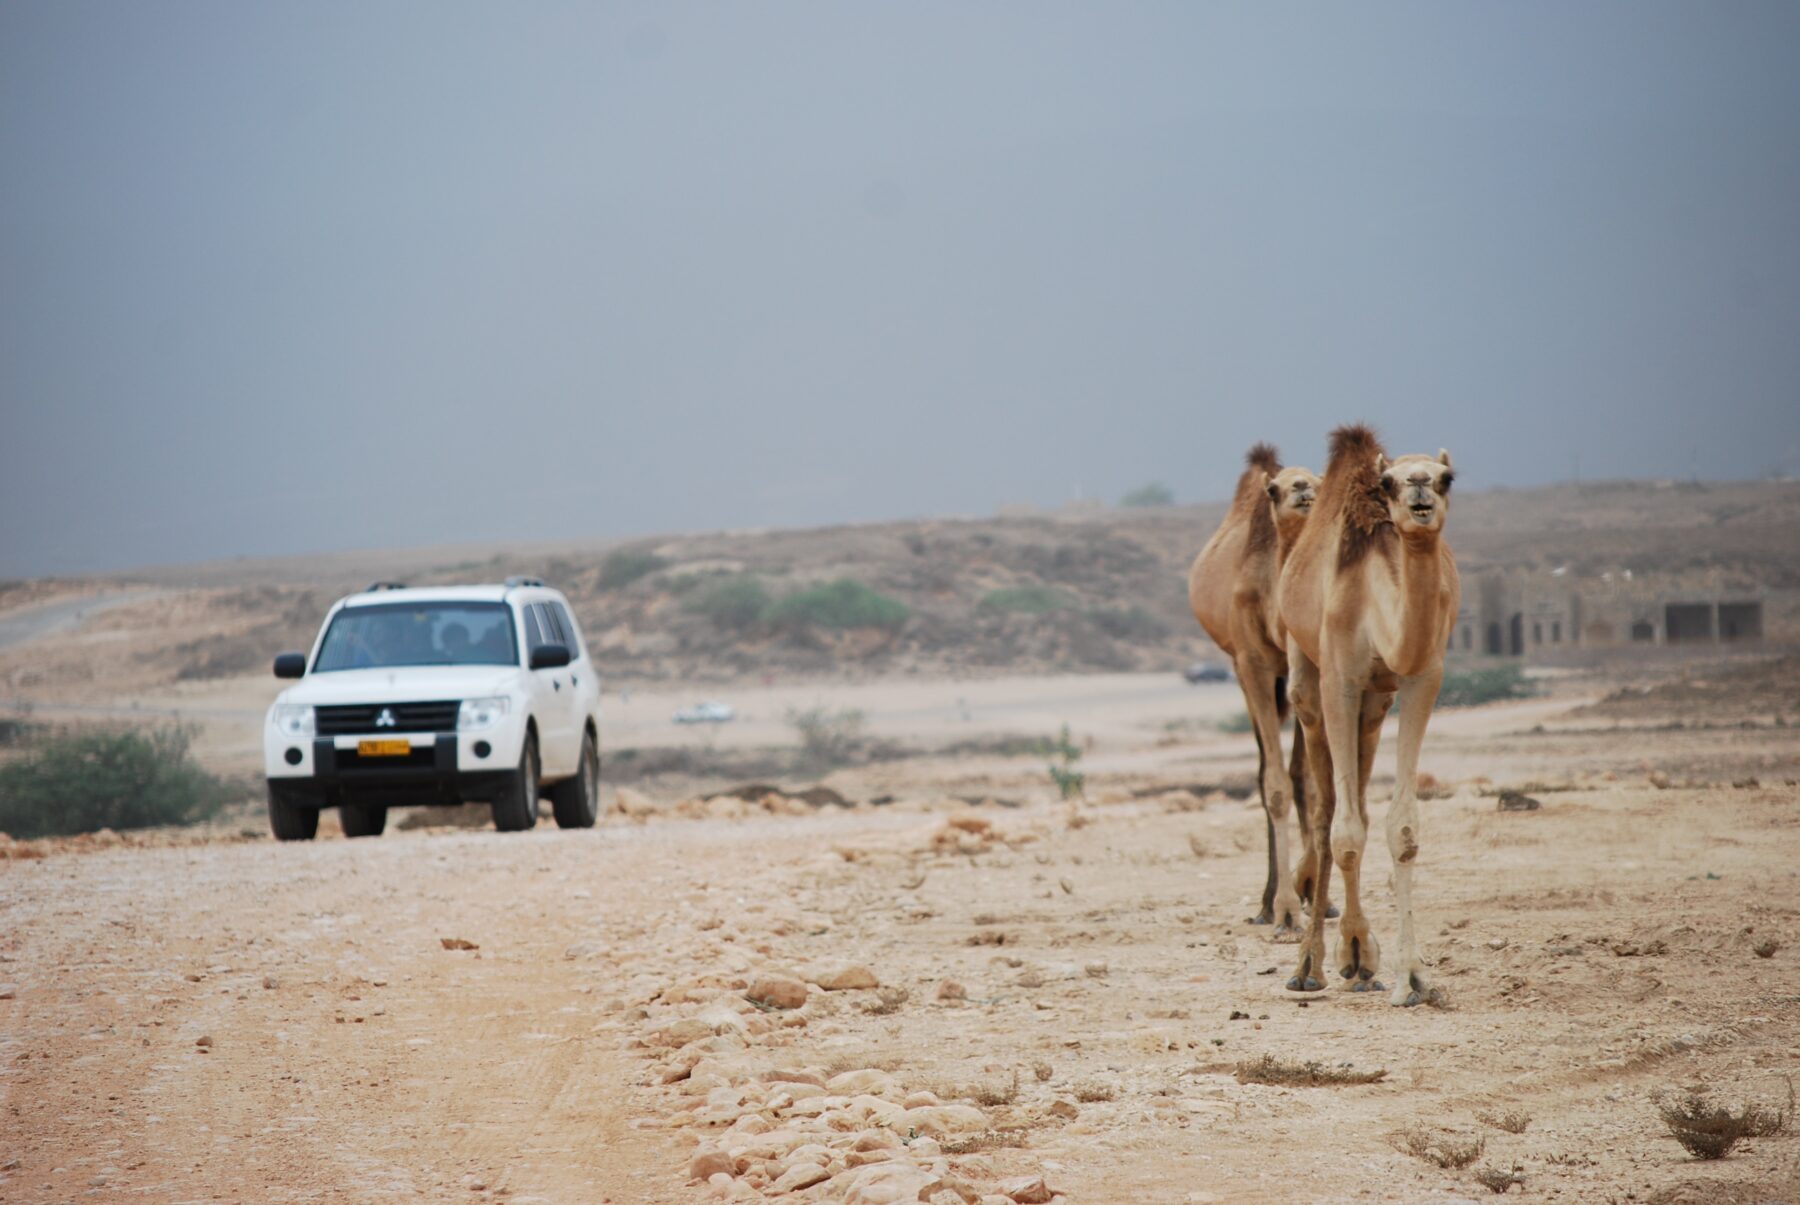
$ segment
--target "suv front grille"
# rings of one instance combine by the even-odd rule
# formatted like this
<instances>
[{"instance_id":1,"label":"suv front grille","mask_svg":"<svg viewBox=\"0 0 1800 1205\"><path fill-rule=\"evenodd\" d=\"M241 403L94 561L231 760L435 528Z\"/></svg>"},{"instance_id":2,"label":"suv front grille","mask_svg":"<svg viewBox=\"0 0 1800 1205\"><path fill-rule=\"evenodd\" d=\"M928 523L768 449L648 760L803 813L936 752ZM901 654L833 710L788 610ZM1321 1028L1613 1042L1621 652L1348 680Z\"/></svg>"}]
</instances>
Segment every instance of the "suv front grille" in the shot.
<instances>
[{"instance_id":1,"label":"suv front grille","mask_svg":"<svg viewBox=\"0 0 1800 1205\"><path fill-rule=\"evenodd\" d=\"M460 705L460 700L385 704L320 706L316 708L316 731L319 736L360 735L388 733L449 732L455 731ZM393 713L393 724L377 723L384 711Z\"/></svg>"}]
</instances>

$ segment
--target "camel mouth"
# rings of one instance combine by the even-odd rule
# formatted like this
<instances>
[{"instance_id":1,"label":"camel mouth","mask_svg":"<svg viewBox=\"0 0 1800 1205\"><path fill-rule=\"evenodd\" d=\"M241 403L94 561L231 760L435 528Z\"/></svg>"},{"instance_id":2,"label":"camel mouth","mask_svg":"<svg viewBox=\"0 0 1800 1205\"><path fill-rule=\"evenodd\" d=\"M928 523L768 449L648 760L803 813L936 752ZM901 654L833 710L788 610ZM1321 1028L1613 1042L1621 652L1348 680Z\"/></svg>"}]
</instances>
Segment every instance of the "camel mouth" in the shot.
<instances>
[{"instance_id":1,"label":"camel mouth","mask_svg":"<svg viewBox=\"0 0 1800 1205\"><path fill-rule=\"evenodd\" d=\"M1416 503L1409 506L1409 510L1413 519L1420 524L1426 524L1430 522L1435 514L1435 505L1427 503Z\"/></svg>"},{"instance_id":2,"label":"camel mouth","mask_svg":"<svg viewBox=\"0 0 1800 1205\"><path fill-rule=\"evenodd\" d=\"M1303 514L1309 513L1313 506L1314 499L1308 495L1304 497L1295 497L1291 504L1293 508Z\"/></svg>"}]
</instances>

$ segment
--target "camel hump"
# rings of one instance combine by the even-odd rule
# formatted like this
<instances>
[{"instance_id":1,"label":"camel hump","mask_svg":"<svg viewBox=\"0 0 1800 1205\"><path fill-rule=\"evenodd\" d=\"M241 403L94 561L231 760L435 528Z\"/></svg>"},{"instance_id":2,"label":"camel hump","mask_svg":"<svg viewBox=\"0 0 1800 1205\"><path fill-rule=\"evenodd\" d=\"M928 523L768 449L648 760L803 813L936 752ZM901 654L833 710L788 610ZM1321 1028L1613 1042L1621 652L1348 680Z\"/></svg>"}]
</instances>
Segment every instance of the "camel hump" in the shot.
<instances>
[{"instance_id":1,"label":"camel hump","mask_svg":"<svg viewBox=\"0 0 1800 1205\"><path fill-rule=\"evenodd\" d=\"M1347 424L1331 431L1329 442L1328 478L1333 468L1342 468L1345 464L1359 461L1365 465L1372 463L1374 456L1384 453L1384 448L1375 432L1366 424Z\"/></svg>"},{"instance_id":2,"label":"camel hump","mask_svg":"<svg viewBox=\"0 0 1800 1205\"><path fill-rule=\"evenodd\" d=\"M1282 470L1278 449L1273 445L1266 442L1258 442L1246 454L1246 465L1252 469L1259 469L1273 476Z\"/></svg>"}]
</instances>

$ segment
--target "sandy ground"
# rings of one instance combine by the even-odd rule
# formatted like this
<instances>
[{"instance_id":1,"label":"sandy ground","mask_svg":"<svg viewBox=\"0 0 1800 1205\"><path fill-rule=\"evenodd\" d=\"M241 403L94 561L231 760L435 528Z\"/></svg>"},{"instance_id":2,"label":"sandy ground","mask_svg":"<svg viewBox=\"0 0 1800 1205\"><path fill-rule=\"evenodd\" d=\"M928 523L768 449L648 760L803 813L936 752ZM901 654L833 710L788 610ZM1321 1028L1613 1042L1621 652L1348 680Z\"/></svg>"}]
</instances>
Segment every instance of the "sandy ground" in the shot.
<instances>
[{"instance_id":1,"label":"sandy ground","mask_svg":"<svg viewBox=\"0 0 1800 1205\"><path fill-rule=\"evenodd\" d=\"M668 1202L765 1198L778 1184L820 1180L782 1199L882 1201L881 1180L933 1201L1041 1199L1032 1177L1071 1203L1485 1198L1477 1172L1518 1173L1511 1196L1565 1200L1751 1201L1800 1199L1800 1139L1745 1139L1725 1161L1696 1163L1663 1133L1654 1108L1664 1094L1699 1086L1726 1100L1785 1104L1800 1041L1800 729L1628 724L1571 712L1567 697L1437 716L1423 764L1455 793L1430 803L1418 881L1422 933L1450 1006L1405 1010L1339 991L1302 1009L1280 990L1294 952L1245 922L1263 875L1261 812L1207 786L1248 768L1247 738L1168 726L1167 708L1194 718L1236 708L1231 689L1092 679L844 686L841 697L899 735L926 737L966 724L1041 731L1052 715L1099 734L1085 805L1052 801L1039 759L925 758L860 768L829 780L853 799L897 793L903 802L770 819L609 818L593 832L414 831L297 846L237 837L169 848L88 840L10 846L0 868L0 1200ZM1261 1055L1385 1075L1350 1087L1242 1083L1235 1072ZM1448 1170L1400 1151L1391 1136L1413 1126L1486 1144L1470 1167ZM828 982L849 963L867 969L878 988L804 986L797 1010L746 1000L768 978ZM1390 948L1395 925L1380 835L1371 837L1368 906ZM1489 784L1534 786L1538 811L1497 812ZM731 1167L718 1189L687 1177L697 1150ZM733 699L756 717L787 705L775 688ZM944 797L972 792L1025 801L1020 808L972 807ZM670 700L638 697L650 729Z\"/></svg>"}]
</instances>

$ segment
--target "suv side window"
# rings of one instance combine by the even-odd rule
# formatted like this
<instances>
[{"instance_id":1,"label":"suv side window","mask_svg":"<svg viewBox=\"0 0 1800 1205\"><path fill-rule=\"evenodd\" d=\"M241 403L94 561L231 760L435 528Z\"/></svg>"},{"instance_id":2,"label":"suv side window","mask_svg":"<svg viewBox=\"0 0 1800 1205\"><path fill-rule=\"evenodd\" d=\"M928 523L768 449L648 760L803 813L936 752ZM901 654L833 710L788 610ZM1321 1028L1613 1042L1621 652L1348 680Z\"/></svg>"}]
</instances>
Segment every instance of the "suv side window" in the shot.
<instances>
[{"instance_id":1,"label":"suv side window","mask_svg":"<svg viewBox=\"0 0 1800 1205\"><path fill-rule=\"evenodd\" d=\"M524 609L524 624L526 636L528 658L530 653L545 644L552 643L553 639L545 634L540 604L528 604Z\"/></svg>"},{"instance_id":2,"label":"suv side window","mask_svg":"<svg viewBox=\"0 0 1800 1205\"><path fill-rule=\"evenodd\" d=\"M572 659L580 659L584 654L578 630L572 618L562 603L558 601L553 601L545 605L563 632L565 645L570 651Z\"/></svg>"}]
</instances>

